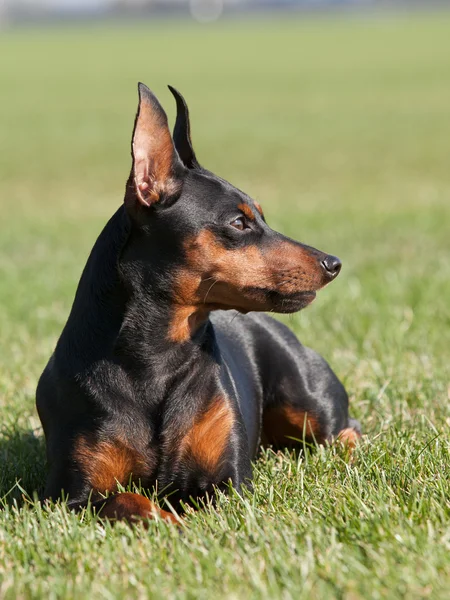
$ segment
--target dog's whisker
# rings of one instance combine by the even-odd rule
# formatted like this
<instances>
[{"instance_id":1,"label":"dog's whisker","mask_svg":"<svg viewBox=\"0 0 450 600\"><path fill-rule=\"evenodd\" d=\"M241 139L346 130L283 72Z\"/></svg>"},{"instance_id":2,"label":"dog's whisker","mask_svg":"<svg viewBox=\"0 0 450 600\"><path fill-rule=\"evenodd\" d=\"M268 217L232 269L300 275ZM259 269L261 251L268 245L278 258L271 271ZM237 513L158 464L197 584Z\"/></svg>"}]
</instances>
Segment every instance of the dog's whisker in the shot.
<instances>
[{"instance_id":1,"label":"dog's whisker","mask_svg":"<svg viewBox=\"0 0 450 600\"><path fill-rule=\"evenodd\" d=\"M205 296L203 303L206 304L207 300L207 298L211 290L218 281L219 280L215 279L209 288Z\"/></svg>"},{"instance_id":2,"label":"dog's whisker","mask_svg":"<svg viewBox=\"0 0 450 600\"><path fill-rule=\"evenodd\" d=\"M233 316L229 323L230 325L231 327L231 325L239 313L236 310L236 312Z\"/></svg>"}]
</instances>

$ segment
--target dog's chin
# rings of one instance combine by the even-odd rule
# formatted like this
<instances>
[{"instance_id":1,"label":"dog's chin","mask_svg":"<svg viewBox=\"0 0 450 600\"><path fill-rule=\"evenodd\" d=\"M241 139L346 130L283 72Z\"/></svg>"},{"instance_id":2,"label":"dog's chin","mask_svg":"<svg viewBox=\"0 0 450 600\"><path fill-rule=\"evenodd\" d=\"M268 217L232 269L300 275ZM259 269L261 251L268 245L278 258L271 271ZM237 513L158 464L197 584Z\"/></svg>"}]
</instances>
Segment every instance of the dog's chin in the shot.
<instances>
[{"instance_id":1,"label":"dog's chin","mask_svg":"<svg viewBox=\"0 0 450 600\"><path fill-rule=\"evenodd\" d=\"M281 313L288 314L298 312L313 302L316 296L316 291L308 291L291 294L285 294L275 291L267 291L256 293L252 291L252 298L247 298L246 306L234 307L241 312L259 311Z\"/></svg>"},{"instance_id":2,"label":"dog's chin","mask_svg":"<svg viewBox=\"0 0 450 600\"><path fill-rule=\"evenodd\" d=\"M313 302L316 296L316 291L304 291L291 294L283 294L279 292L252 288L251 290L246 290L246 295L242 297L237 302L231 301L228 297L225 302L224 299L217 299L212 303L208 303L205 307L208 311L215 310L226 310L233 309L245 314L252 311L281 313L288 314L298 312Z\"/></svg>"},{"instance_id":3,"label":"dog's chin","mask_svg":"<svg viewBox=\"0 0 450 600\"><path fill-rule=\"evenodd\" d=\"M313 302L316 297L316 291L309 291L307 292L301 292L294 294L286 295L276 294L272 299L272 311L286 314L298 312Z\"/></svg>"}]
</instances>

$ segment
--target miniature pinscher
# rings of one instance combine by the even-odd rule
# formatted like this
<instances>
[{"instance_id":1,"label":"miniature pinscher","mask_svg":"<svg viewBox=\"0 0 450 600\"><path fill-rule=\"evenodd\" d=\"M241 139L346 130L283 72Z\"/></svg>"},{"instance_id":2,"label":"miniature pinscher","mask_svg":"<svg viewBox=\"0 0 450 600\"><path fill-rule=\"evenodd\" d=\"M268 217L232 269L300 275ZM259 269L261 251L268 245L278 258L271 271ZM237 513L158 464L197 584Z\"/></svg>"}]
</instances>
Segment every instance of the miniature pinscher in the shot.
<instances>
[{"instance_id":1,"label":"miniature pinscher","mask_svg":"<svg viewBox=\"0 0 450 600\"><path fill-rule=\"evenodd\" d=\"M352 446L360 435L359 423L349 417L347 392L324 359L300 343L289 329L263 312L294 313L312 303L317 291L336 278L342 268L339 259L285 237L268 226L260 205L234 186L200 166L192 146L188 108L181 94L170 87L177 103L177 117L172 139L165 112L148 87L139 83L139 103L132 140L132 170L126 185L124 202L103 229L92 250L80 280L70 316L37 386L37 408L45 432L49 473L44 498L68 497L68 506L79 509L91 503L101 517L134 521L156 517L177 522L177 517L138 493L118 493L118 484L138 483L146 489L161 489L173 508L215 494L216 490L251 485L252 463L261 444L276 447L299 447L306 442L323 444L338 439Z\"/></svg>"}]
</instances>

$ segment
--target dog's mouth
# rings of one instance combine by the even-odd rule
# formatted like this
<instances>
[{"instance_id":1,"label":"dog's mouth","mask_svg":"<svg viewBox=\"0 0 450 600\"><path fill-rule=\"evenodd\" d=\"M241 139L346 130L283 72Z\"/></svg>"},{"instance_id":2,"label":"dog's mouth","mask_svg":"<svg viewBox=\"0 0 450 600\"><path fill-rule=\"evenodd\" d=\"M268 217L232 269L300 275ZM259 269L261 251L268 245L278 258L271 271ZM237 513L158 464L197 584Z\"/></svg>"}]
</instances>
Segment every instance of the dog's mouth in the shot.
<instances>
[{"instance_id":1,"label":"dog's mouth","mask_svg":"<svg viewBox=\"0 0 450 600\"><path fill-rule=\"evenodd\" d=\"M316 296L316 290L310 290L288 293L273 288L257 287L248 287L239 289L232 286L216 284L211 290L211 292L208 296L208 302L204 302L203 305L207 310L228 309L234 309L244 313L255 311L260 311L282 313L293 313L301 310L313 302Z\"/></svg>"},{"instance_id":2,"label":"dog's mouth","mask_svg":"<svg viewBox=\"0 0 450 600\"><path fill-rule=\"evenodd\" d=\"M313 302L316 296L316 291L304 291L287 294L276 290L256 288L247 288L246 293L247 300L245 310L267 311L281 313L293 313L301 310Z\"/></svg>"},{"instance_id":3,"label":"dog's mouth","mask_svg":"<svg viewBox=\"0 0 450 600\"><path fill-rule=\"evenodd\" d=\"M305 291L292 294L282 294L275 292L270 293L271 299L273 306L272 310L281 313L292 313L301 310L313 302L316 297L316 291Z\"/></svg>"}]
</instances>

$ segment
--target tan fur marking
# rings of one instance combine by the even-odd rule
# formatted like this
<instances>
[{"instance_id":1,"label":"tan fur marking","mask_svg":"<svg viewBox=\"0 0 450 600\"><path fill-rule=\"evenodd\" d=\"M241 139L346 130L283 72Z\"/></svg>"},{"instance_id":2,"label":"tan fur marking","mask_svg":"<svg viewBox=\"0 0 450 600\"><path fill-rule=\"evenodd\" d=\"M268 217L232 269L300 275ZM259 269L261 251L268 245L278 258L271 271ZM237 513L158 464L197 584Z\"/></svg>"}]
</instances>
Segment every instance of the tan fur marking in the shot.
<instances>
[{"instance_id":1,"label":"tan fur marking","mask_svg":"<svg viewBox=\"0 0 450 600\"><path fill-rule=\"evenodd\" d=\"M304 437L308 439L314 438L318 442L323 441L320 430L320 426L316 418L312 414L285 405L266 410L263 416L263 443L268 444L292 446L297 444L296 440L302 441Z\"/></svg>"},{"instance_id":2,"label":"tan fur marking","mask_svg":"<svg viewBox=\"0 0 450 600\"><path fill-rule=\"evenodd\" d=\"M242 203L238 205L238 209L250 220L255 220L255 216L249 205Z\"/></svg>"},{"instance_id":3,"label":"tan fur marking","mask_svg":"<svg viewBox=\"0 0 450 600\"><path fill-rule=\"evenodd\" d=\"M340 431L337 437L337 441L339 441L350 449L354 449L361 437L361 436L355 429L351 428L347 428Z\"/></svg>"},{"instance_id":4,"label":"tan fur marking","mask_svg":"<svg viewBox=\"0 0 450 600\"><path fill-rule=\"evenodd\" d=\"M178 273L175 289L175 294L171 322L170 320L168 336L170 340L177 343L181 343L189 339L192 332L196 330L202 319L207 316L208 311L202 311L199 306L201 277L194 272L187 270L183 270Z\"/></svg>"},{"instance_id":5,"label":"tan fur marking","mask_svg":"<svg viewBox=\"0 0 450 600\"><path fill-rule=\"evenodd\" d=\"M174 148L171 136L167 125L151 104L143 96L141 100L133 140L133 156L134 180L137 196L144 205L149 206L159 200L162 194L172 195L178 191L180 184L173 178Z\"/></svg>"},{"instance_id":6,"label":"tan fur marking","mask_svg":"<svg viewBox=\"0 0 450 600\"><path fill-rule=\"evenodd\" d=\"M263 218L264 216L263 211L261 206L258 202L254 201L254 205L256 209Z\"/></svg>"},{"instance_id":7,"label":"tan fur marking","mask_svg":"<svg viewBox=\"0 0 450 600\"><path fill-rule=\"evenodd\" d=\"M315 257L304 248L287 240L271 245L263 251L257 246L253 245L234 250L227 250L210 230L204 230L195 237L188 240L185 245L186 266L178 272L174 290L174 306L172 319L169 329L169 338L173 341L180 342L187 341L198 326L211 310L234 308L243 312L254 310L272 310L272 305L267 304L265 291L272 290L284 294L292 294L319 289L324 284L322 268ZM266 290L258 295L260 289Z\"/></svg>"},{"instance_id":8,"label":"tan fur marking","mask_svg":"<svg viewBox=\"0 0 450 600\"><path fill-rule=\"evenodd\" d=\"M76 443L74 456L79 468L93 489L100 492L113 491L117 488L117 483L124 485L128 483L131 475L134 481L149 476L151 472L151 468L141 454L134 449L127 446L121 441L108 442L110 441L91 442L85 436L81 436Z\"/></svg>"},{"instance_id":9,"label":"tan fur marking","mask_svg":"<svg viewBox=\"0 0 450 600\"><path fill-rule=\"evenodd\" d=\"M212 473L219 467L221 459L225 450L230 437L231 430L234 423L234 416L228 402L225 398L219 397L211 403L207 411L201 415L184 438L181 445L181 455L193 458L198 465L207 471Z\"/></svg>"},{"instance_id":10,"label":"tan fur marking","mask_svg":"<svg viewBox=\"0 0 450 600\"><path fill-rule=\"evenodd\" d=\"M211 231L204 230L196 238L189 240L186 246L186 253L189 272L200 277L206 273L220 282L226 283L238 288L249 287L266 287L286 293L293 293L321 288L324 283L322 269L316 258L306 249L287 240L271 246L263 251L255 245L233 250L228 250L223 247ZM196 291L200 288L198 279ZM213 287L210 292L215 292Z\"/></svg>"},{"instance_id":11,"label":"tan fur marking","mask_svg":"<svg viewBox=\"0 0 450 600\"><path fill-rule=\"evenodd\" d=\"M196 307L192 306L176 306L173 312L172 319L169 326L169 338L172 342L181 343L189 339L191 334L191 318L195 315Z\"/></svg>"},{"instance_id":12,"label":"tan fur marking","mask_svg":"<svg viewBox=\"0 0 450 600\"><path fill-rule=\"evenodd\" d=\"M114 496L111 496L102 503L98 512L100 517L114 521L123 520L131 524L133 524L141 522L144 527L149 527L145 520L158 518L178 525L182 522L176 516L160 508L155 504L143 496L133 493L122 493Z\"/></svg>"}]
</instances>

